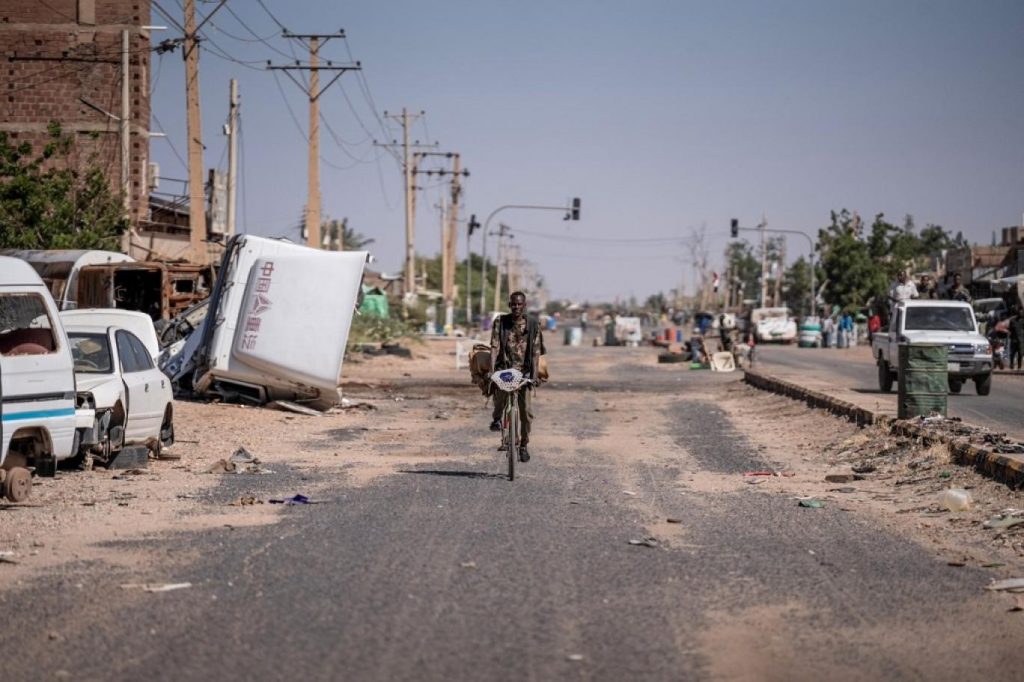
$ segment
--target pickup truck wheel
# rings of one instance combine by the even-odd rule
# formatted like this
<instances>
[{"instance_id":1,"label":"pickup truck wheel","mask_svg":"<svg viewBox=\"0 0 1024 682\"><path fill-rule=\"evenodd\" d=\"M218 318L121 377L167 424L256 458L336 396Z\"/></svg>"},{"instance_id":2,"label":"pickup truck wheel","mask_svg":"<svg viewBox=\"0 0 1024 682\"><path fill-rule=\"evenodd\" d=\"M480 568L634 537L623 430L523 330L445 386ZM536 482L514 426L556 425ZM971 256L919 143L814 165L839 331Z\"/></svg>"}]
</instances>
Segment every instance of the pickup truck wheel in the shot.
<instances>
[{"instance_id":1,"label":"pickup truck wheel","mask_svg":"<svg viewBox=\"0 0 1024 682\"><path fill-rule=\"evenodd\" d=\"M880 359L878 362L878 379L879 389L884 393L888 393L892 391L893 377L887 361Z\"/></svg>"},{"instance_id":2,"label":"pickup truck wheel","mask_svg":"<svg viewBox=\"0 0 1024 682\"><path fill-rule=\"evenodd\" d=\"M990 394L991 388L991 384L992 374L987 374L978 376L974 378L976 391L979 396L986 396Z\"/></svg>"},{"instance_id":3,"label":"pickup truck wheel","mask_svg":"<svg viewBox=\"0 0 1024 682\"><path fill-rule=\"evenodd\" d=\"M948 385L950 393L957 394L961 392L963 385L963 380L959 378L948 377Z\"/></svg>"}]
</instances>

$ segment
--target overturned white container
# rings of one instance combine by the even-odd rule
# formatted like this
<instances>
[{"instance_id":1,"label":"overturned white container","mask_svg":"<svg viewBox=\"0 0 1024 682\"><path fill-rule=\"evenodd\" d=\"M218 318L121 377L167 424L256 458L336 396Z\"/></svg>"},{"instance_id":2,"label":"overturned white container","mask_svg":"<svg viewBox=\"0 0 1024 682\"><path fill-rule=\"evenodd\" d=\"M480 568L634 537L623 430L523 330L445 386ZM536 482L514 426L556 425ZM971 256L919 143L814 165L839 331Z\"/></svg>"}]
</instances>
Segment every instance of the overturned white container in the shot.
<instances>
[{"instance_id":1,"label":"overturned white container","mask_svg":"<svg viewBox=\"0 0 1024 682\"><path fill-rule=\"evenodd\" d=\"M169 362L166 369L175 378L189 380L196 394L218 393L226 397L261 403L270 400L308 400L331 406L340 400L339 386L344 352L357 302L367 253L362 251L344 252L321 251L285 241L241 235L229 243L204 323L186 342L183 351Z\"/></svg>"}]
</instances>

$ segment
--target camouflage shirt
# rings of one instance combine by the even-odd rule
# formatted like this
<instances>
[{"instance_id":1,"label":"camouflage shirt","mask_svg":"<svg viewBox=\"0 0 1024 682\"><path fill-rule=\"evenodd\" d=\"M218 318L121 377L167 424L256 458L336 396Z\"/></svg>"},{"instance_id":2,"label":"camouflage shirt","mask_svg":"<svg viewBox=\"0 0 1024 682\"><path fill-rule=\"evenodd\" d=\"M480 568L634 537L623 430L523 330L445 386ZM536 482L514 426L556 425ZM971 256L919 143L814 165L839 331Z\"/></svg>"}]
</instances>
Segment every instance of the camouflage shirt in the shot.
<instances>
[{"instance_id":1,"label":"camouflage shirt","mask_svg":"<svg viewBox=\"0 0 1024 682\"><path fill-rule=\"evenodd\" d=\"M511 326L508 330L505 347L501 349L501 327L505 320L505 316L497 319L492 329L491 348L497 352L498 359L497 364L498 369L512 368L523 371L526 365L528 342L528 326L526 316L518 320L511 320ZM533 346L535 356L539 355L542 347L540 328L538 324Z\"/></svg>"}]
</instances>

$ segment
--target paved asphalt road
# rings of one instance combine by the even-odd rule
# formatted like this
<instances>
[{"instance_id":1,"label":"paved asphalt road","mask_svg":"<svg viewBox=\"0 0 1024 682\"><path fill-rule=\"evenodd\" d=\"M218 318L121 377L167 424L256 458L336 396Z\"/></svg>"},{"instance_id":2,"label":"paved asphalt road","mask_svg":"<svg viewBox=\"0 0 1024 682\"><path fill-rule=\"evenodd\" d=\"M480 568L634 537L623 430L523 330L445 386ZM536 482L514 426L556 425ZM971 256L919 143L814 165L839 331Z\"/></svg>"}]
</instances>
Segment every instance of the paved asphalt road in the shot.
<instances>
[{"instance_id":1,"label":"paved asphalt road","mask_svg":"<svg viewBox=\"0 0 1024 682\"><path fill-rule=\"evenodd\" d=\"M361 488L334 486L323 505L288 508L281 524L162 537L113 547L145 549L167 557L172 569L157 578L194 583L191 589L157 595L119 589L131 574L117 565L72 565L27 588L0 593L2 680L347 680L760 679L1019 679L1019 641L1000 630L997 609L982 600L989 577L979 568L950 569L931 552L836 506L814 510L798 508L789 497L751 491L718 493L686 488L683 469L730 476L766 465L712 402L686 396L739 380L736 376L622 365L600 380L551 386L542 404L544 422L575 434L571 446L545 446L543 434L534 439L537 457L513 484L500 477L491 434L442 431L439 445L469 460L414 467ZM658 423L610 420L595 405L618 392L657 394ZM654 548L627 544L667 516L681 520L679 537ZM238 494L239 477L227 477L208 503L221 504ZM616 430L633 444L617 453L599 447L600 440ZM645 436L661 436L674 447L648 452L640 443ZM992 613L992 624L961 619L963 611ZM298 478L249 477L245 485L276 484ZM637 495L623 494L625 480Z\"/></svg>"},{"instance_id":2,"label":"paved asphalt road","mask_svg":"<svg viewBox=\"0 0 1024 682\"><path fill-rule=\"evenodd\" d=\"M873 395L877 399L890 401L895 411L895 385L892 394L888 397L878 391L876 367L867 347L840 350L834 349L806 349L789 346L764 345L757 349L757 357L762 369L769 371L774 367L795 371L827 381L835 381L838 386ZM959 395L948 395L948 415L961 417L967 422L1024 438L1024 375L995 374L991 394L985 397L976 395L973 382L966 383Z\"/></svg>"}]
</instances>

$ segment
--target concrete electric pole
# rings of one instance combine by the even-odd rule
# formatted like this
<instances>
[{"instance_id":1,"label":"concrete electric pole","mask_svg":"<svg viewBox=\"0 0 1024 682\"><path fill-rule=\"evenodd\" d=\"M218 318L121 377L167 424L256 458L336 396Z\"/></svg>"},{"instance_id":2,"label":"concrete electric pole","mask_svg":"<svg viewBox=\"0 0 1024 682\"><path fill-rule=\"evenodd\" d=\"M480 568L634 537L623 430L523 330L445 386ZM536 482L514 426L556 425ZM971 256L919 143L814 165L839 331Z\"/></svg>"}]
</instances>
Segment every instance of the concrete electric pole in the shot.
<instances>
[{"instance_id":1,"label":"concrete electric pole","mask_svg":"<svg viewBox=\"0 0 1024 682\"><path fill-rule=\"evenodd\" d=\"M185 63L185 75L187 118L186 122L187 136L187 152L189 179L190 247L193 262L204 264L208 261L205 243L207 232L203 170L203 151L201 125L198 64L199 50L195 12L195 0L184 0L185 34L183 44L183 55Z\"/></svg>"},{"instance_id":2,"label":"concrete electric pole","mask_svg":"<svg viewBox=\"0 0 1024 682\"><path fill-rule=\"evenodd\" d=\"M347 71L361 70L360 63L337 65L330 61L320 64L319 49L333 38L345 38L345 31L329 34L294 34L284 30L283 36L303 43L309 51L309 64L277 65L267 64L267 70L282 70L309 98L308 169L308 195L305 216L305 223L307 238L307 245L313 248L321 248L320 224L321 220L321 201L319 171L319 97ZM334 72L333 76L323 88L320 87L319 71ZM310 75L308 86L294 76L291 71L307 71Z\"/></svg>"},{"instance_id":3,"label":"concrete electric pole","mask_svg":"<svg viewBox=\"0 0 1024 682\"><path fill-rule=\"evenodd\" d=\"M230 237L236 233L237 174L237 139L239 120L239 107L238 84L236 79L230 79L230 92L228 126L228 161L227 184L226 229L226 236Z\"/></svg>"}]
</instances>

